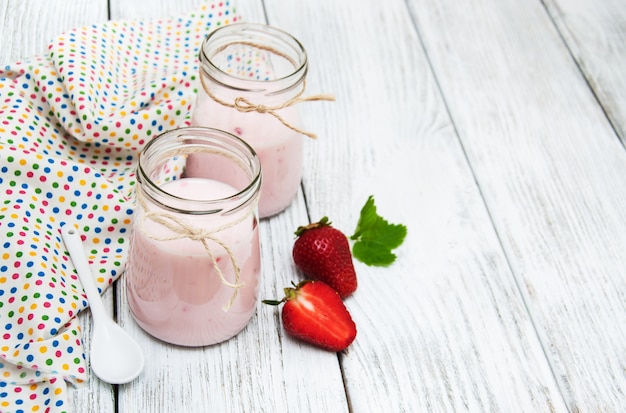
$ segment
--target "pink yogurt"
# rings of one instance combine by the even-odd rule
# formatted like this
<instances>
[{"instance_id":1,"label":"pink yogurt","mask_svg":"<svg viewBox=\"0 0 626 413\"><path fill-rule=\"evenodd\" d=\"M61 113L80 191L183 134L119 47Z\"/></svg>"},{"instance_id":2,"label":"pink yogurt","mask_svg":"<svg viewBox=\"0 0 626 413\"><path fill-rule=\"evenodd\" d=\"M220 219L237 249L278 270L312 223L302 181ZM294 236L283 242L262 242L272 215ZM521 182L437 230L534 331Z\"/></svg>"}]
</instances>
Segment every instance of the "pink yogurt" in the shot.
<instances>
[{"instance_id":1,"label":"pink yogurt","mask_svg":"<svg viewBox=\"0 0 626 413\"><path fill-rule=\"evenodd\" d=\"M218 232L214 235L229 246L241 270L239 282L243 284L230 308L225 309L233 294L234 289L222 283L202 242L187 238L176 240L155 240L150 237L172 235L170 230L150 220L142 221L144 211L140 209L135 219L144 224L134 226L131 240L130 257L126 272L129 305L136 321L146 332L166 342L187 346L199 346L217 343L231 338L243 329L254 314L256 306L261 265L260 260L258 224L255 215L249 215L233 227ZM218 199L237 193L234 187L216 180L200 178L184 178L165 183L161 188L166 192L187 200ZM204 215L184 215L185 220L197 227L215 229L229 222L234 218L208 214ZM212 251L225 278L235 284L235 274L226 250L209 240ZM148 211L162 211L157 205L146 200Z\"/></svg>"},{"instance_id":2,"label":"pink yogurt","mask_svg":"<svg viewBox=\"0 0 626 413\"><path fill-rule=\"evenodd\" d=\"M225 107L216 102L203 92L197 95L196 107L191 122L195 126L208 126L228 132L241 138L254 148L260 160L263 176L259 206L259 214L261 218L277 214L288 206L298 191L302 174L303 152L303 136L286 127L271 115L254 112L240 113L231 108ZM187 162L187 174L194 176L207 176L205 169L211 167L194 156L190 156ZM285 121L293 125L298 125L300 121L297 109L293 107L283 108L278 112Z\"/></svg>"}]
</instances>

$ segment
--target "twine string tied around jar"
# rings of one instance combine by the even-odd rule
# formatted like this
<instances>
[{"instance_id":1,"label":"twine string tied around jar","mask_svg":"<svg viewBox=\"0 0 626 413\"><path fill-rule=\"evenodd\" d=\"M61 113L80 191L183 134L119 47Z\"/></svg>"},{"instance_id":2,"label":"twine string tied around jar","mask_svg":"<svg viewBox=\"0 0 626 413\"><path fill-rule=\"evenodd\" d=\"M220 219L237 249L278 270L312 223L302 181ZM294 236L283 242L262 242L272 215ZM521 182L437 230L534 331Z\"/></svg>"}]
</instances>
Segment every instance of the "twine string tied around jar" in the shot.
<instances>
[{"instance_id":1,"label":"twine string tied around jar","mask_svg":"<svg viewBox=\"0 0 626 413\"><path fill-rule=\"evenodd\" d=\"M253 213L255 204L249 209L250 213L241 215L237 220L232 221L225 225L211 230L196 227L169 213L153 211L149 210L141 194L141 190L137 190L137 200L142 206L145 212L141 224L141 229L146 236L156 241L170 241L183 239L187 238L192 240L201 242L211 261L212 265L216 272L222 284L234 290L228 302L222 309L226 312L230 310L237 296L239 291L245 284L240 281L241 275L241 271L234 254L228 245L215 235L221 231L233 227L248 218ZM234 271L235 281L234 283L227 280L223 273L211 248L209 240L220 246L227 254ZM166 228L173 234L164 236L158 236L147 231L144 223L149 220Z\"/></svg>"},{"instance_id":2,"label":"twine string tied around jar","mask_svg":"<svg viewBox=\"0 0 626 413\"><path fill-rule=\"evenodd\" d=\"M227 102L217 97L210 89L207 85L202 74L200 76L201 85L208 96L217 103L227 107L233 108L243 113L256 112L262 114L269 114L275 118L288 128L298 133L313 139L317 138L316 134L302 130L286 121L277 111L294 105L300 103L314 101L335 101L335 96L328 94L320 94L303 97L306 87L306 79L303 79L301 89L295 96L281 104L272 106L268 106L254 103L242 96L235 98L233 103ZM277 55L286 59L296 67L295 61L289 56L271 47L253 43L240 41L229 43L229 45L236 44L241 44L257 48ZM228 45L221 47L225 49Z\"/></svg>"}]
</instances>

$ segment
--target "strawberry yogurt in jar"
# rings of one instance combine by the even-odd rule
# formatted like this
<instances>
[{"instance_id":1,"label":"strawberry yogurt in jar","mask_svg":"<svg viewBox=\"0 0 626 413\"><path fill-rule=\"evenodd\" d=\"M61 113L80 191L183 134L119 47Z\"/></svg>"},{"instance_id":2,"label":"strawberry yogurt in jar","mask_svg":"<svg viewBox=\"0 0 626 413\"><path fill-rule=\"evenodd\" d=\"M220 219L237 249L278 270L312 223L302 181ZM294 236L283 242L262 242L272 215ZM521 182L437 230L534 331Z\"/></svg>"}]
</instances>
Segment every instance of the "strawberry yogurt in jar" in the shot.
<instances>
[{"instance_id":1,"label":"strawberry yogurt in jar","mask_svg":"<svg viewBox=\"0 0 626 413\"><path fill-rule=\"evenodd\" d=\"M204 39L200 53L200 83L191 122L195 126L205 126L224 130L242 138L254 148L260 159L263 171L263 181L259 206L259 213L261 218L277 214L286 208L297 193L302 175L303 145L304 135L314 136L300 130L302 124L297 103L303 100L300 96L304 90L308 64L305 50L298 40L287 33L270 26L259 24L237 23L218 28ZM194 155L189 157L187 169L197 175L202 175L207 165Z\"/></svg>"},{"instance_id":2,"label":"strawberry yogurt in jar","mask_svg":"<svg viewBox=\"0 0 626 413\"><path fill-rule=\"evenodd\" d=\"M257 302L261 267L257 207L261 183L260 163L253 149L241 139L222 131L206 128L183 128L164 133L148 143L141 154L137 174L137 208L133 224L128 262L125 275L129 305L134 319L149 334L166 342L184 346L204 346L227 340L242 330L253 316ZM199 177L187 170L186 164L191 154L209 166Z\"/></svg>"}]
</instances>

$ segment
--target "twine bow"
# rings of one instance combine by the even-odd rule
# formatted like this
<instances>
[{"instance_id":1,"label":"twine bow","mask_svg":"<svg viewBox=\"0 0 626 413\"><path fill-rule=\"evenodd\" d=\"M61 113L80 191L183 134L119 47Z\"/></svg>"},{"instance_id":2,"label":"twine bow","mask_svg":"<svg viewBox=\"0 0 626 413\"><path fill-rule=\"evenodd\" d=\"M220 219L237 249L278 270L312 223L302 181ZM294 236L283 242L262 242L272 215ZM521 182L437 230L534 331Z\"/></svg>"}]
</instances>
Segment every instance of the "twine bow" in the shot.
<instances>
[{"instance_id":1,"label":"twine bow","mask_svg":"<svg viewBox=\"0 0 626 413\"><path fill-rule=\"evenodd\" d=\"M236 97L233 104L220 99L212 93L210 89L206 84L203 75L200 76L202 86L207 95L216 102L227 107L233 108L243 113L256 112L262 114L270 114L288 128L298 133L313 139L317 138L316 134L305 131L289 123L277 113L278 110L286 108L298 103L310 101L335 101L335 97L331 95L325 94L314 95L306 97L302 97L305 90L305 81L303 81L302 88L298 94L282 104L274 106L267 106L260 104L256 104L243 97Z\"/></svg>"},{"instance_id":2,"label":"twine bow","mask_svg":"<svg viewBox=\"0 0 626 413\"><path fill-rule=\"evenodd\" d=\"M275 106L268 106L254 103L243 97L238 97L231 103L221 100L211 92L210 88L206 85L203 74L200 74L200 79L203 89L211 99L220 104L227 107L233 108L243 113L256 112L262 114L270 114L278 120L285 126L298 133L313 139L317 138L316 134L305 131L292 125L279 115L276 111L280 110L298 103L310 101L335 101L335 96L327 94L319 94L306 97L302 97L306 88L306 78L302 83L302 88L294 97L279 105ZM232 44L240 44L258 48L282 57L288 60L295 66L295 61L287 55L273 48L250 42L242 41L229 43ZM225 49L229 45L224 45L221 50Z\"/></svg>"},{"instance_id":3,"label":"twine bow","mask_svg":"<svg viewBox=\"0 0 626 413\"><path fill-rule=\"evenodd\" d=\"M234 254L227 244L220 240L215 234L232 227L238 224L251 215L246 213L240 218L220 227L210 230L193 226L171 214L148 210L142 195L142 191L137 189L137 200L142 206L145 212L142 221L143 232L150 238L157 241L167 241L185 239L185 238L201 242L211 260L213 267L218 275L222 284L233 289L233 293L229 301L222 309L227 312L233 304L238 294L240 288L244 286L240 281L241 270L237 262ZM209 240L220 246L227 254L234 270L235 278L235 283L229 282L225 277L217 262L217 260L210 247ZM146 231L144 224L148 219L170 230L172 234L168 236L157 236ZM253 206L250 211L254 210Z\"/></svg>"}]
</instances>

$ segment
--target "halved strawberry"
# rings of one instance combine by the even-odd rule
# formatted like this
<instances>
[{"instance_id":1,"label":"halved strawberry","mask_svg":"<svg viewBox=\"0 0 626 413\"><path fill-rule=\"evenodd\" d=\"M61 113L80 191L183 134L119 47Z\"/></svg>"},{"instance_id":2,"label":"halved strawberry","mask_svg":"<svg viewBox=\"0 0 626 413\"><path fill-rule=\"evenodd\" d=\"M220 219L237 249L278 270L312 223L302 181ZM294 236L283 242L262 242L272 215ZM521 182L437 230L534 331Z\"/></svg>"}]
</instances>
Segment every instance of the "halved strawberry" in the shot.
<instances>
[{"instance_id":1,"label":"halved strawberry","mask_svg":"<svg viewBox=\"0 0 626 413\"><path fill-rule=\"evenodd\" d=\"M357 289L357 280L349 244L347 237L339 230L333 227L327 217L323 217L320 221L306 226L300 226L296 232L298 237L294 244L292 255L296 265L307 277L325 282L339 293L342 298L346 298Z\"/></svg>"},{"instance_id":2,"label":"halved strawberry","mask_svg":"<svg viewBox=\"0 0 626 413\"><path fill-rule=\"evenodd\" d=\"M263 300L264 304L277 305L284 303L282 314L283 327L287 333L296 338L326 350L337 352L344 350L354 341L357 332L356 326L338 293L325 283L318 281L305 280L291 288L284 288L285 297L279 301L273 300Z\"/></svg>"}]
</instances>

